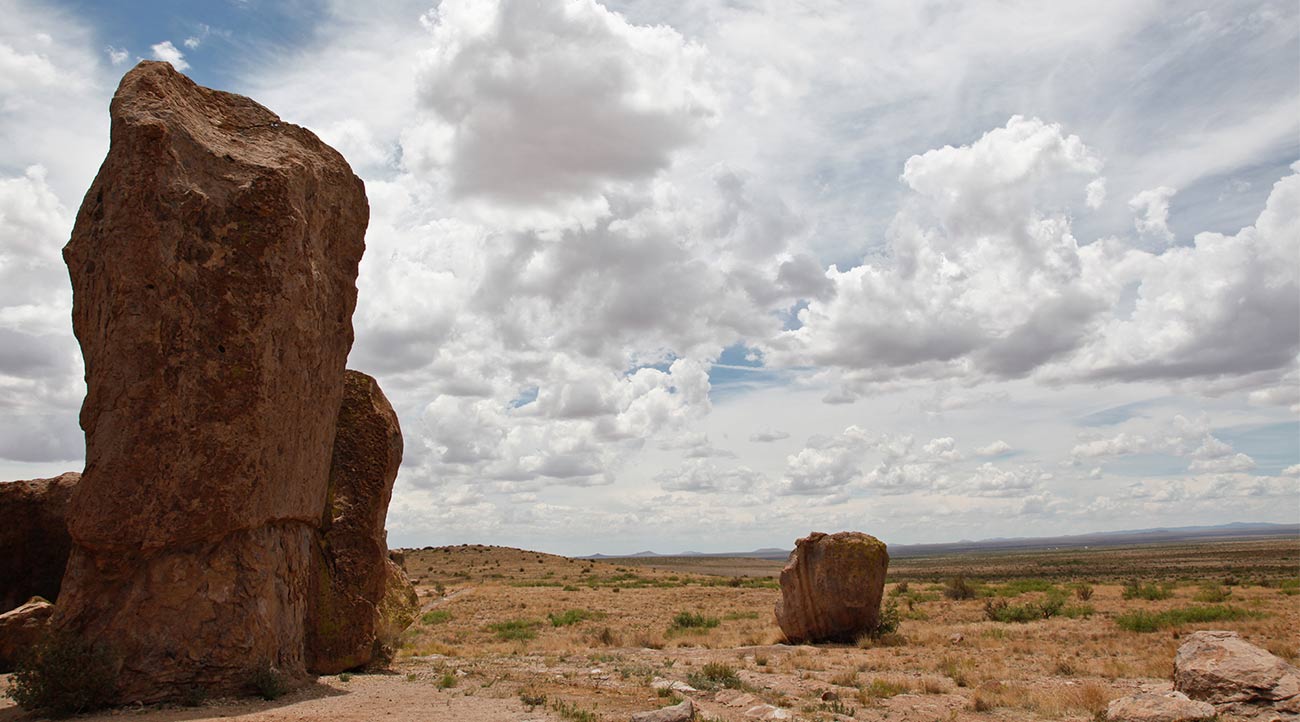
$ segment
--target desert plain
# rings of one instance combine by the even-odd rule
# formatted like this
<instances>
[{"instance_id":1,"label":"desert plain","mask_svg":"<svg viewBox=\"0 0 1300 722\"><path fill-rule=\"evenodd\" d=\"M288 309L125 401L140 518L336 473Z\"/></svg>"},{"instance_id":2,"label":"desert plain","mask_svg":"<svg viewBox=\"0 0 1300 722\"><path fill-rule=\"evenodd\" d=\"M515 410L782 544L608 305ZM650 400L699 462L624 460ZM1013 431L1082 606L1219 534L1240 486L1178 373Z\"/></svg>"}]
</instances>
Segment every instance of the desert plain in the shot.
<instances>
[{"instance_id":1,"label":"desert plain","mask_svg":"<svg viewBox=\"0 0 1300 722\"><path fill-rule=\"evenodd\" d=\"M1227 629L1293 663L1300 652L1300 541L1291 536L1187 543L927 555L894 559L888 571L885 604L898 612L897 631L851 645L784 645L773 614L781 561L754 558L676 557L577 559L506 547L467 545L405 550L405 565L420 594L422 616L396 640L398 656L383 672L323 676L306 688L266 700L194 699L191 706L131 706L82 719L164 721L233 719L262 722L299 720L612 721L691 698L701 720L793 719L802 720L1089 720L1101 718L1110 700L1142 690L1168 690L1179 638L1196 629ZM0 721L29 719L6 699L0 702Z\"/></svg>"}]
</instances>

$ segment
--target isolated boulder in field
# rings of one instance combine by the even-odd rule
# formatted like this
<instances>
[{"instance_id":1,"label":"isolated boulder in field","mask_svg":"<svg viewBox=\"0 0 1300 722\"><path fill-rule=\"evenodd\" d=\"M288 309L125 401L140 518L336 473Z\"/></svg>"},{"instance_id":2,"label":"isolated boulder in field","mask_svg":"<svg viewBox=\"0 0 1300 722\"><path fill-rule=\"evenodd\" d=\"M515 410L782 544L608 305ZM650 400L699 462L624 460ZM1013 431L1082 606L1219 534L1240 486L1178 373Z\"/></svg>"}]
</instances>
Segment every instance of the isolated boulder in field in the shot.
<instances>
[{"instance_id":1,"label":"isolated boulder in field","mask_svg":"<svg viewBox=\"0 0 1300 722\"><path fill-rule=\"evenodd\" d=\"M35 596L24 604L0 615L0 672L10 672L27 652L40 641L47 631L54 608L47 600Z\"/></svg>"},{"instance_id":2,"label":"isolated boulder in field","mask_svg":"<svg viewBox=\"0 0 1300 722\"><path fill-rule=\"evenodd\" d=\"M56 477L0 483L0 603L0 612L13 609L36 595L53 601L58 596L71 545L66 517L68 503L81 475L75 472L69 472Z\"/></svg>"},{"instance_id":3,"label":"isolated boulder in field","mask_svg":"<svg viewBox=\"0 0 1300 722\"><path fill-rule=\"evenodd\" d=\"M1140 693L1110 701L1105 718L1111 722L1200 722L1214 719L1217 713L1214 707L1208 703L1192 700L1182 693L1177 691L1162 693Z\"/></svg>"},{"instance_id":4,"label":"isolated boulder in field","mask_svg":"<svg viewBox=\"0 0 1300 722\"><path fill-rule=\"evenodd\" d=\"M777 622L789 642L851 642L875 629L880 619L880 608L889 558L885 544L874 537L860 532L841 532L833 534L815 532L798 541L780 575L781 599L776 606Z\"/></svg>"},{"instance_id":5,"label":"isolated boulder in field","mask_svg":"<svg viewBox=\"0 0 1300 722\"><path fill-rule=\"evenodd\" d=\"M635 713L631 716L631 722L688 722L695 719L695 708L693 702L689 699L685 699L680 703L651 711Z\"/></svg>"},{"instance_id":6,"label":"isolated boulder in field","mask_svg":"<svg viewBox=\"0 0 1300 722\"><path fill-rule=\"evenodd\" d=\"M352 343L357 272L369 213L363 185L340 155L304 128L287 123L249 98L200 87L165 62L142 62L124 76L110 106L111 147L80 208L65 256L73 286L73 327L85 358L88 392L80 412L87 443L86 469L68 512L72 548L53 627L108 648L119 662L116 702L154 702L199 686L213 696L245 692L257 670L275 668L288 681L305 679L304 640L315 546L326 496L345 362Z\"/></svg>"},{"instance_id":7,"label":"isolated boulder in field","mask_svg":"<svg viewBox=\"0 0 1300 722\"><path fill-rule=\"evenodd\" d=\"M1188 635L1181 644L1175 658L1174 687L1194 699L1209 702L1220 712L1244 716L1261 714L1290 713L1280 719L1300 719L1300 670L1276 656L1241 639L1238 633L1230 631L1199 631Z\"/></svg>"},{"instance_id":8,"label":"isolated boulder in field","mask_svg":"<svg viewBox=\"0 0 1300 722\"><path fill-rule=\"evenodd\" d=\"M388 555L384 525L393 486L402 459L403 443L398 418L376 381L364 373L348 370L344 378L344 395L339 411L325 506L320 525L322 540L314 560L312 604L309 610L307 645L308 670L321 674L333 674L369 664L378 650L407 627L415 615L394 631L389 624L400 624L400 613L389 619L382 614L381 603L389 593L397 595L393 602L400 605L405 591L416 594L399 566Z\"/></svg>"}]
</instances>

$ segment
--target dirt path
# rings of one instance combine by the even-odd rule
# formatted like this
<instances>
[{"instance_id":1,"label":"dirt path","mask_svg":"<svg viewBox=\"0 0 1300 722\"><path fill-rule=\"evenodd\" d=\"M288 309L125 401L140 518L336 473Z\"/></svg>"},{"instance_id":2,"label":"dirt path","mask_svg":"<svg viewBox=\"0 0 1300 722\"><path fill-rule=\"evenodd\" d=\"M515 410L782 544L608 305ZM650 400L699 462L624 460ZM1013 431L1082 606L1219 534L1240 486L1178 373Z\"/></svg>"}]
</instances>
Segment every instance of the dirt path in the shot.
<instances>
[{"instance_id":1,"label":"dirt path","mask_svg":"<svg viewBox=\"0 0 1300 722\"><path fill-rule=\"evenodd\" d=\"M343 683L336 677L323 678L315 684L274 701L242 701L213 704L195 708L137 709L127 708L98 715L76 718L82 722L115 722L124 718L141 722L200 722L212 720L236 720L240 722L302 722L320 720L347 722L434 722L442 720L460 722L521 722L559 719L540 709L529 713L516 697L504 698L487 696L482 689L467 697L462 689L441 690L431 685L409 682L404 675L356 675ZM7 699L0 699L0 722L13 722L33 720Z\"/></svg>"},{"instance_id":2,"label":"dirt path","mask_svg":"<svg viewBox=\"0 0 1300 722\"><path fill-rule=\"evenodd\" d=\"M442 597L437 598L423 606L421 610L422 613L430 611L438 607L446 604L462 596L474 591L474 587L467 587L451 593Z\"/></svg>"}]
</instances>

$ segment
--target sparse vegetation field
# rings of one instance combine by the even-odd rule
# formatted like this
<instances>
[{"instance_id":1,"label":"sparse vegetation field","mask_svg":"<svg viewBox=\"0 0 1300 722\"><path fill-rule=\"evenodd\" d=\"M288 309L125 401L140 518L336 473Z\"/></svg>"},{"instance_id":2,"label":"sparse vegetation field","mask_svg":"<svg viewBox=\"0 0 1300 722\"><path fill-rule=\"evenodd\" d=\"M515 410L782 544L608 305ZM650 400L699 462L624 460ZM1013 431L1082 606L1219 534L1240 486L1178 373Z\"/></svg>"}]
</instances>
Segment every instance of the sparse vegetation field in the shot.
<instances>
[{"instance_id":1,"label":"sparse vegetation field","mask_svg":"<svg viewBox=\"0 0 1300 722\"><path fill-rule=\"evenodd\" d=\"M1193 629L1228 628L1294 662L1299 651L1300 540L1290 539L900 558L891 564L885 599L894 628L850 645L792 646L783 644L772 611L780 593L775 582L781 563L754 559L680 558L581 560L501 547L461 546L407 551L406 566L420 593L422 616L403 636L393 675L343 674L270 702L206 702L207 708L132 714L150 722L236 715L245 720L315 719L478 720L626 720L632 712L658 708L688 696L700 704L702 720L743 721L746 705L771 704L791 711L798 720L1092 720L1112 699L1147 686L1168 686L1179 635Z\"/></svg>"}]
</instances>

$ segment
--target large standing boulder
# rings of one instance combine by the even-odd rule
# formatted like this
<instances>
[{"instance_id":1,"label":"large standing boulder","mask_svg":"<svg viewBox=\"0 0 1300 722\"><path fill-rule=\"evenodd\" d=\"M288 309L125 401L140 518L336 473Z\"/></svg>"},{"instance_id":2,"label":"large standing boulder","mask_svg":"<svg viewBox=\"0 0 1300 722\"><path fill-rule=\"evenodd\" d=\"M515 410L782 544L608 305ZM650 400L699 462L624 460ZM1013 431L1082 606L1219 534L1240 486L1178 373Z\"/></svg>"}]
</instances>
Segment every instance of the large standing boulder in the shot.
<instances>
[{"instance_id":1,"label":"large standing boulder","mask_svg":"<svg viewBox=\"0 0 1300 722\"><path fill-rule=\"evenodd\" d=\"M307 645L308 669L319 674L332 674L367 665L413 621L414 613L401 624L402 614L383 615L386 608L381 603L390 592L396 597L390 603L401 603L405 591L415 592L399 566L389 560L384 524L392 489L402 459L403 443L398 418L376 381L366 374L350 370L345 373L343 401L339 411L325 507L321 520L322 540L314 560L312 605L309 609Z\"/></svg>"},{"instance_id":2,"label":"large standing boulder","mask_svg":"<svg viewBox=\"0 0 1300 722\"><path fill-rule=\"evenodd\" d=\"M1264 714L1271 719L1300 719L1300 669L1263 649L1242 640L1236 631L1197 631L1186 636L1175 656L1174 687L1192 698L1213 704L1219 712L1245 716Z\"/></svg>"},{"instance_id":3,"label":"large standing boulder","mask_svg":"<svg viewBox=\"0 0 1300 722\"><path fill-rule=\"evenodd\" d=\"M47 600L38 597L34 597L22 605L0 615L0 672L9 672L45 636L54 608Z\"/></svg>"},{"instance_id":4,"label":"large standing boulder","mask_svg":"<svg viewBox=\"0 0 1300 722\"><path fill-rule=\"evenodd\" d=\"M305 679L304 640L314 552L325 498L356 299L355 282L369 213L363 185L340 155L304 128L287 123L249 98L200 87L165 63L144 61L125 75L111 103L111 149L84 199L64 254L74 288L73 326L85 358L88 392L80 415L87 442L86 469L68 510L72 549L53 625L111 650L119 662L117 702L155 702L197 687L214 696L245 691L256 671L273 668L286 680Z\"/></svg>"},{"instance_id":5,"label":"large standing boulder","mask_svg":"<svg viewBox=\"0 0 1300 722\"><path fill-rule=\"evenodd\" d=\"M854 642L858 637L875 629L880 619L880 607L889 560L886 545L875 537L859 532L841 532L833 534L815 532L798 541L780 575L782 598L776 605L777 622L790 643L819 642Z\"/></svg>"},{"instance_id":6,"label":"large standing boulder","mask_svg":"<svg viewBox=\"0 0 1300 722\"><path fill-rule=\"evenodd\" d=\"M67 529L66 513L69 500L81 476L74 471L56 477L0 483L0 548L0 612L14 609L36 595L53 601L58 596L70 549L71 542Z\"/></svg>"}]
</instances>

